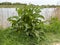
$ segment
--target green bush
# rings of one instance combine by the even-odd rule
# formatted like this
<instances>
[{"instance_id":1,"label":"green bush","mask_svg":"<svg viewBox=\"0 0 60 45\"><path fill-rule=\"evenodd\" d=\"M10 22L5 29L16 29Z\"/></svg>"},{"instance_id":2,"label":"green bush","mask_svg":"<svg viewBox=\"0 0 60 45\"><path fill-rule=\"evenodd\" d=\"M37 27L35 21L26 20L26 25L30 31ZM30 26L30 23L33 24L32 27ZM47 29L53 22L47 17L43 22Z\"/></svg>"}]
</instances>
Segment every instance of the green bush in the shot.
<instances>
[{"instance_id":1,"label":"green bush","mask_svg":"<svg viewBox=\"0 0 60 45\"><path fill-rule=\"evenodd\" d=\"M44 25L43 21L40 19L44 19L45 18L41 15L40 14L41 10L40 12L40 7L39 6L31 5L26 5L25 7L21 9L22 8L17 8L18 16L14 16L7 19L11 22L12 26L12 29L18 31L16 32L20 32L20 38L21 36L23 41L20 42L22 42L26 43L26 42L30 43L27 45L33 45L38 44L43 40L45 40L45 33L43 29L42 28ZM23 39L24 39L25 40L23 40ZM25 44L24 43L24 45L25 45Z\"/></svg>"}]
</instances>

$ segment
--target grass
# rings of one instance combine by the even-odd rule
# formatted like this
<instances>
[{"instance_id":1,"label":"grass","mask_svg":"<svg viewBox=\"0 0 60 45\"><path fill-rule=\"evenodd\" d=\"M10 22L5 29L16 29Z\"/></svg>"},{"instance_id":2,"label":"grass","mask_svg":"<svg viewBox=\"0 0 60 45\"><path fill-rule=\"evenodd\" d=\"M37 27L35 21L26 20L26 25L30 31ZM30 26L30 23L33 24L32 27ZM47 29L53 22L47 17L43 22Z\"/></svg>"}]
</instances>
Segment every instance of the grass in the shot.
<instances>
[{"instance_id":1,"label":"grass","mask_svg":"<svg viewBox=\"0 0 60 45\"><path fill-rule=\"evenodd\" d=\"M0 30L0 45L23 45L23 43L20 41L25 41L20 38L20 34L16 32L13 30L5 29L7 30ZM54 43L55 42L60 42L60 34L59 33L57 34L50 33L46 33L46 36L47 40L46 41L42 41L40 45L49 45ZM24 44L26 45L28 45L28 43Z\"/></svg>"},{"instance_id":2,"label":"grass","mask_svg":"<svg viewBox=\"0 0 60 45\"><path fill-rule=\"evenodd\" d=\"M26 45L30 45L24 40L26 39L22 37L25 37L19 34L21 33L14 31L16 30L5 29L7 30L0 30L0 45L24 45L22 44Z\"/></svg>"},{"instance_id":3,"label":"grass","mask_svg":"<svg viewBox=\"0 0 60 45\"><path fill-rule=\"evenodd\" d=\"M8 31L10 30L2 30L4 31L0 31L0 45L23 45L18 41L19 37L18 38L17 33L15 33L15 34L10 31L12 30Z\"/></svg>"}]
</instances>

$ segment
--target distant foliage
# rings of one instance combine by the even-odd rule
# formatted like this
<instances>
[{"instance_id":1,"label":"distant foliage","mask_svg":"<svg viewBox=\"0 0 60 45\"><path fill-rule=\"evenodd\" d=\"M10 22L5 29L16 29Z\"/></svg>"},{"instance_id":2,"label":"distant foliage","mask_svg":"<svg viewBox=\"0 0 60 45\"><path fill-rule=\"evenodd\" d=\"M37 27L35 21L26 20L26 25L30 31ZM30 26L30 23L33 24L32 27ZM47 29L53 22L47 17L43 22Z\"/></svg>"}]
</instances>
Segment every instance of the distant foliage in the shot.
<instances>
[{"instance_id":1,"label":"distant foliage","mask_svg":"<svg viewBox=\"0 0 60 45\"><path fill-rule=\"evenodd\" d=\"M8 2L3 2L1 3L0 4L1 5L25 5L27 4L23 4L18 2L14 3Z\"/></svg>"},{"instance_id":2,"label":"distant foliage","mask_svg":"<svg viewBox=\"0 0 60 45\"><path fill-rule=\"evenodd\" d=\"M11 5L13 3L9 2L4 2L0 3L0 5Z\"/></svg>"},{"instance_id":3,"label":"distant foliage","mask_svg":"<svg viewBox=\"0 0 60 45\"><path fill-rule=\"evenodd\" d=\"M12 3L12 5L26 5L21 3L15 2L17 3Z\"/></svg>"}]
</instances>

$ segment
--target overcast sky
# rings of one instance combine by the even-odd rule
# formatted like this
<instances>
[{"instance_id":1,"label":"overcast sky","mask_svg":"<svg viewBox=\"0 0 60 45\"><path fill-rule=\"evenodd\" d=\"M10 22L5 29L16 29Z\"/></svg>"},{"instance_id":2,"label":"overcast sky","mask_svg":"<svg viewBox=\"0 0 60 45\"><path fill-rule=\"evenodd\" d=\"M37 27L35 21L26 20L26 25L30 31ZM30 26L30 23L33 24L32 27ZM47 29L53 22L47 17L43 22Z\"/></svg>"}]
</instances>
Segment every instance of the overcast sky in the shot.
<instances>
[{"instance_id":1,"label":"overcast sky","mask_svg":"<svg viewBox=\"0 0 60 45\"><path fill-rule=\"evenodd\" d=\"M60 0L0 0L0 2L7 2L5 1L10 2L16 2L25 3L30 4L28 3L39 5L49 5L47 4L52 5L58 5L56 4L60 5Z\"/></svg>"}]
</instances>

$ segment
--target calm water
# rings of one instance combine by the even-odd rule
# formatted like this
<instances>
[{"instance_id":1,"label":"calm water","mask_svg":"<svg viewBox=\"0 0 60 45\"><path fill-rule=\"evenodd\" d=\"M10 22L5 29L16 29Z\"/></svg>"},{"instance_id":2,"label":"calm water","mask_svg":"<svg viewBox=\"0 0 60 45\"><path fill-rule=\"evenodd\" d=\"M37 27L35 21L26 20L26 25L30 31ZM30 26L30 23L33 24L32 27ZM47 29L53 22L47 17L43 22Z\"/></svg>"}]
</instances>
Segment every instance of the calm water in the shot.
<instances>
[{"instance_id":1,"label":"calm water","mask_svg":"<svg viewBox=\"0 0 60 45\"><path fill-rule=\"evenodd\" d=\"M2 27L6 27L10 26L10 24L7 20L7 18L11 16L15 16L18 15L16 9L17 8L0 8L0 24ZM54 11L54 8L43 8L45 9L41 9L41 13L39 13L45 17L45 19L47 19L51 16L53 11Z\"/></svg>"}]
</instances>

